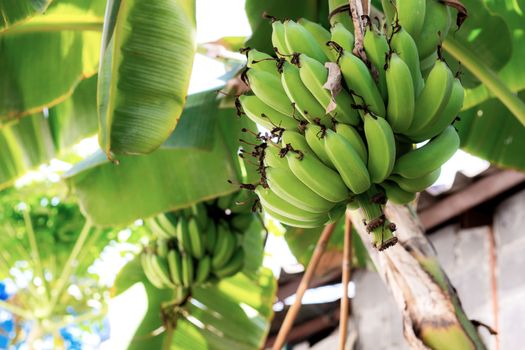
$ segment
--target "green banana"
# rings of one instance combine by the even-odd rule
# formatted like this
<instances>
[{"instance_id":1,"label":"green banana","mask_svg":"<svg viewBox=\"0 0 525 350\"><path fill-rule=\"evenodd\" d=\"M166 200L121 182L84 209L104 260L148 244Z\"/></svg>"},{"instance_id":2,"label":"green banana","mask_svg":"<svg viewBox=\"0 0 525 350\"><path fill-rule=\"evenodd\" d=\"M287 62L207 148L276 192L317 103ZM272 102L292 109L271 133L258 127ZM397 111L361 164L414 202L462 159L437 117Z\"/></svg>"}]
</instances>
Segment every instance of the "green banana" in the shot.
<instances>
[{"instance_id":1,"label":"green banana","mask_svg":"<svg viewBox=\"0 0 525 350\"><path fill-rule=\"evenodd\" d=\"M418 97L424 86L424 81L421 73L419 57L416 43L410 34L402 26L397 32L393 34L390 44L392 48L407 65L411 74L413 84L414 96Z\"/></svg>"},{"instance_id":2,"label":"green banana","mask_svg":"<svg viewBox=\"0 0 525 350\"><path fill-rule=\"evenodd\" d=\"M220 278L224 278L232 276L241 271L244 265L245 258L245 254L243 249L238 249L235 253L223 267L214 270L214 274Z\"/></svg>"},{"instance_id":3,"label":"green banana","mask_svg":"<svg viewBox=\"0 0 525 350\"><path fill-rule=\"evenodd\" d=\"M441 166L435 170L421 177L412 179L406 179L401 176L397 175L391 175L388 179L396 183L399 187L405 191L410 192L419 192L423 191L434 183L439 177L441 173Z\"/></svg>"},{"instance_id":4,"label":"green banana","mask_svg":"<svg viewBox=\"0 0 525 350\"><path fill-rule=\"evenodd\" d=\"M328 76L328 70L323 65L323 64L303 54L299 55L299 70L301 79L303 83L322 106L326 110L329 106L332 99L330 92L322 86L327 82ZM352 98L345 90L341 90L335 98L336 106L334 110L329 114L335 119L340 122L358 126L360 120L359 114L352 106L354 102Z\"/></svg>"},{"instance_id":5,"label":"green banana","mask_svg":"<svg viewBox=\"0 0 525 350\"><path fill-rule=\"evenodd\" d=\"M192 209L193 215L197 221L201 229L204 230L206 229L209 222L208 215L206 208L202 203L198 203L194 205L193 204Z\"/></svg>"},{"instance_id":6,"label":"green banana","mask_svg":"<svg viewBox=\"0 0 525 350\"><path fill-rule=\"evenodd\" d=\"M211 253L214 250L217 236L217 228L215 223L211 223L207 229L206 232L206 247L207 251Z\"/></svg>"},{"instance_id":7,"label":"green banana","mask_svg":"<svg viewBox=\"0 0 525 350\"><path fill-rule=\"evenodd\" d=\"M260 98L264 103L283 114L288 115L293 115L293 107L292 103L287 96L285 91L281 84L281 80L278 74L273 74L260 70L249 69L246 73L250 87L256 96Z\"/></svg>"},{"instance_id":8,"label":"green banana","mask_svg":"<svg viewBox=\"0 0 525 350\"><path fill-rule=\"evenodd\" d=\"M206 255L201 259L198 262L195 275L195 283L198 284L204 283L207 279L211 271L211 260L210 256Z\"/></svg>"},{"instance_id":9,"label":"green banana","mask_svg":"<svg viewBox=\"0 0 525 350\"><path fill-rule=\"evenodd\" d=\"M449 7L440 1L436 0L426 0L426 8L423 27L419 33L417 42L419 55L420 59L423 59L431 55L442 42L447 35L451 25L451 16Z\"/></svg>"},{"instance_id":10,"label":"green banana","mask_svg":"<svg viewBox=\"0 0 525 350\"><path fill-rule=\"evenodd\" d=\"M375 118L368 114L365 115L364 126L365 133L368 149L368 161L367 165L370 175L371 181L374 183L380 183L389 176L394 167L396 150L395 149L395 141L392 129L388 123L384 118Z\"/></svg>"},{"instance_id":11,"label":"green banana","mask_svg":"<svg viewBox=\"0 0 525 350\"><path fill-rule=\"evenodd\" d=\"M409 129L405 134L409 136L416 134L425 128L434 119L436 115L440 114L448 102L452 88L453 77L451 72L447 65L444 61L437 61L430 72L423 89L415 104L414 115L413 121Z\"/></svg>"},{"instance_id":12,"label":"green banana","mask_svg":"<svg viewBox=\"0 0 525 350\"><path fill-rule=\"evenodd\" d=\"M326 62L328 59L322 48L311 34L302 26L291 20L287 20L284 22L285 34L285 40L289 51L293 53L304 53L322 63Z\"/></svg>"},{"instance_id":13,"label":"green banana","mask_svg":"<svg viewBox=\"0 0 525 350\"><path fill-rule=\"evenodd\" d=\"M243 213L234 215L230 222L232 228L240 233L242 233L250 227L253 221L254 217L253 213L251 212L246 212L248 213Z\"/></svg>"},{"instance_id":14,"label":"green banana","mask_svg":"<svg viewBox=\"0 0 525 350\"><path fill-rule=\"evenodd\" d=\"M271 39L273 47L276 52L279 56L284 55L284 56L293 54L288 48L286 43L285 34L285 30L283 22L276 20L272 22L272 32Z\"/></svg>"},{"instance_id":15,"label":"green banana","mask_svg":"<svg viewBox=\"0 0 525 350\"><path fill-rule=\"evenodd\" d=\"M274 212L284 217L299 221L317 221L320 219L326 219L326 214L322 213L312 213L298 208L294 206L280 197L275 194L270 188L264 188L258 187L255 191L258 196L261 203L264 209L269 209Z\"/></svg>"},{"instance_id":16,"label":"green banana","mask_svg":"<svg viewBox=\"0 0 525 350\"><path fill-rule=\"evenodd\" d=\"M223 210L226 210L231 208L233 203L232 202L232 197L228 195L224 196L222 196L218 198L217 203L216 203L219 208Z\"/></svg>"},{"instance_id":17,"label":"green banana","mask_svg":"<svg viewBox=\"0 0 525 350\"><path fill-rule=\"evenodd\" d=\"M247 57L247 62L246 66L249 68L263 70L272 73L277 71L277 61L271 56L263 52L261 52L255 49L249 49L246 55Z\"/></svg>"},{"instance_id":18,"label":"green banana","mask_svg":"<svg viewBox=\"0 0 525 350\"><path fill-rule=\"evenodd\" d=\"M160 214L155 217L155 219L161 228L171 237L175 237L176 235L176 223L175 219L173 222L165 214Z\"/></svg>"},{"instance_id":19,"label":"green banana","mask_svg":"<svg viewBox=\"0 0 525 350\"><path fill-rule=\"evenodd\" d=\"M290 145L293 150L302 152L299 155L295 152L289 151L286 156L290 168L296 177L313 191L327 200L335 203L343 201L348 198L348 191L343 181L337 172L323 164L315 155L308 145L304 136L296 132L290 131L285 131L282 136L282 141L283 147Z\"/></svg>"},{"instance_id":20,"label":"green banana","mask_svg":"<svg viewBox=\"0 0 525 350\"><path fill-rule=\"evenodd\" d=\"M387 119L392 129L398 133L402 133L409 129L414 117L414 106L415 108L413 80L409 69L406 63L394 52L390 57L386 74L386 80L388 92Z\"/></svg>"},{"instance_id":21,"label":"green banana","mask_svg":"<svg viewBox=\"0 0 525 350\"><path fill-rule=\"evenodd\" d=\"M192 217L189 221L188 226L189 237L190 239L191 253L196 259L200 259L204 255L205 249L203 238L201 231L198 224L196 219Z\"/></svg>"},{"instance_id":22,"label":"green banana","mask_svg":"<svg viewBox=\"0 0 525 350\"><path fill-rule=\"evenodd\" d=\"M337 124L335 127L335 131L349 142L353 148L358 154L366 166L368 159L368 154L366 146L361 136L355 128L349 125L345 124Z\"/></svg>"},{"instance_id":23,"label":"green banana","mask_svg":"<svg viewBox=\"0 0 525 350\"><path fill-rule=\"evenodd\" d=\"M354 35L347 29L346 29L344 25L340 23L337 23L331 27L331 38L330 40L338 44L342 48L346 51L352 52L354 48ZM338 53L333 49L331 49L334 53L333 55L337 59Z\"/></svg>"},{"instance_id":24,"label":"green banana","mask_svg":"<svg viewBox=\"0 0 525 350\"><path fill-rule=\"evenodd\" d=\"M326 165L334 169L334 167L327 154L324 145L323 134L323 130L320 126L313 124L308 124L305 131L305 138L308 145L319 159ZM339 125L345 125L344 123Z\"/></svg>"},{"instance_id":25,"label":"green banana","mask_svg":"<svg viewBox=\"0 0 525 350\"><path fill-rule=\"evenodd\" d=\"M168 252L167 258L168 264L171 279L175 285L182 285L182 263L181 256L178 250L177 249L173 249Z\"/></svg>"},{"instance_id":26,"label":"green banana","mask_svg":"<svg viewBox=\"0 0 525 350\"><path fill-rule=\"evenodd\" d=\"M414 38L418 38L420 33L423 28L426 12L426 0L398 0L396 3L397 14L399 22L404 29Z\"/></svg>"},{"instance_id":27,"label":"green banana","mask_svg":"<svg viewBox=\"0 0 525 350\"><path fill-rule=\"evenodd\" d=\"M173 303L176 305L181 305L186 300L189 293L189 290L181 285L177 285L174 291L174 295L171 301Z\"/></svg>"},{"instance_id":28,"label":"green banana","mask_svg":"<svg viewBox=\"0 0 525 350\"><path fill-rule=\"evenodd\" d=\"M254 122L264 127L269 130L271 130L276 127L280 127L293 130L297 129L298 121L287 115L281 113L267 105L256 96L242 95L238 99L245 114Z\"/></svg>"},{"instance_id":29,"label":"green banana","mask_svg":"<svg viewBox=\"0 0 525 350\"><path fill-rule=\"evenodd\" d=\"M156 218L147 218L149 219L145 219L145 226L146 226L159 238L165 239L169 239L171 238L170 234L163 229L159 224Z\"/></svg>"},{"instance_id":30,"label":"green banana","mask_svg":"<svg viewBox=\"0 0 525 350\"><path fill-rule=\"evenodd\" d=\"M326 152L339 173L344 183L355 195L366 191L370 186L370 177L366 166L359 154L352 146L349 141L338 133L328 130L327 134L324 141ZM345 193L346 199L349 196Z\"/></svg>"},{"instance_id":31,"label":"green banana","mask_svg":"<svg viewBox=\"0 0 525 350\"><path fill-rule=\"evenodd\" d=\"M282 85L289 99L295 104L295 108L302 114L305 119L312 123L318 118L322 124L327 126L331 124L331 119L324 109L315 98L301 80L299 69L294 65L285 61L284 63L281 76Z\"/></svg>"},{"instance_id":32,"label":"green banana","mask_svg":"<svg viewBox=\"0 0 525 350\"><path fill-rule=\"evenodd\" d=\"M178 239L180 249L185 252L190 253L191 251L191 239L189 234L188 221L184 219L179 219L179 221L177 225L177 241Z\"/></svg>"},{"instance_id":33,"label":"green banana","mask_svg":"<svg viewBox=\"0 0 525 350\"><path fill-rule=\"evenodd\" d=\"M150 256L149 258L150 253L143 252L141 255L141 263L144 273L151 284L158 289L162 289L165 288L164 284L162 281L153 270L150 261Z\"/></svg>"},{"instance_id":34,"label":"green banana","mask_svg":"<svg viewBox=\"0 0 525 350\"><path fill-rule=\"evenodd\" d=\"M283 224L290 226L301 228L315 228L323 226L329 221L329 217L326 215L323 219L319 219L315 221L296 220L286 216L280 214L272 210L268 207L265 207L264 209L266 213Z\"/></svg>"},{"instance_id":35,"label":"green banana","mask_svg":"<svg viewBox=\"0 0 525 350\"><path fill-rule=\"evenodd\" d=\"M384 181L380 186L385 190L386 197L387 195L388 200L396 204L407 204L415 199L416 193L412 192L408 192L400 188L396 183L388 181Z\"/></svg>"},{"instance_id":36,"label":"green banana","mask_svg":"<svg viewBox=\"0 0 525 350\"><path fill-rule=\"evenodd\" d=\"M331 33L327 30L321 25L315 22L309 20L305 18L300 18L297 23L306 29L310 33L324 53L329 60L334 60L335 56L334 53L326 43L331 40Z\"/></svg>"},{"instance_id":37,"label":"green banana","mask_svg":"<svg viewBox=\"0 0 525 350\"><path fill-rule=\"evenodd\" d=\"M233 254L237 246L237 242L236 235L227 230L223 226L219 226L217 240L216 245L214 251L212 255L212 269L215 270L225 265Z\"/></svg>"},{"instance_id":38,"label":"green banana","mask_svg":"<svg viewBox=\"0 0 525 350\"><path fill-rule=\"evenodd\" d=\"M356 104L365 104L368 110L378 117L385 117L386 113L385 106L381 95L366 65L361 59L349 52L345 52L339 59L339 65L345 81L350 90L351 90L358 96L357 101L360 101Z\"/></svg>"},{"instance_id":39,"label":"green banana","mask_svg":"<svg viewBox=\"0 0 525 350\"><path fill-rule=\"evenodd\" d=\"M288 164L286 159L280 156L280 150L281 148L276 144L272 142L268 142L268 146L265 150L264 162L266 166L274 168L288 168Z\"/></svg>"},{"instance_id":40,"label":"green banana","mask_svg":"<svg viewBox=\"0 0 525 350\"><path fill-rule=\"evenodd\" d=\"M390 47L384 34L375 32L373 25L366 30L363 40L363 44L367 57L375 68L378 74L378 86L384 101L387 101L389 97L387 89L385 67L386 61L386 57L390 50Z\"/></svg>"},{"instance_id":41,"label":"green banana","mask_svg":"<svg viewBox=\"0 0 525 350\"><path fill-rule=\"evenodd\" d=\"M189 287L193 284L194 278L194 267L193 260L190 254L183 254L181 260L182 264L182 285L185 287Z\"/></svg>"},{"instance_id":42,"label":"green banana","mask_svg":"<svg viewBox=\"0 0 525 350\"><path fill-rule=\"evenodd\" d=\"M394 174L398 174L406 178L411 179L419 178L441 167L446 161L452 157L459 147L459 137L456 130L453 126L448 126L442 133L423 146L419 148L409 152L397 159L393 172Z\"/></svg>"},{"instance_id":43,"label":"green banana","mask_svg":"<svg viewBox=\"0 0 525 350\"><path fill-rule=\"evenodd\" d=\"M168 246L168 240L158 239L156 240L157 250L156 254L164 258L166 257L169 249Z\"/></svg>"},{"instance_id":44,"label":"green banana","mask_svg":"<svg viewBox=\"0 0 525 350\"><path fill-rule=\"evenodd\" d=\"M334 14L330 19L330 24L333 26L338 23L344 26L348 31L353 31L353 25L351 17L348 11L343 11ZM348 0L328 0L329 8L329 12L331 13L342 6L348 6Z\"/></svg>"},{"instance_id":45,"label":"green banana","mask_svg":"<svg viewBox=\"0 0 525 350\"><path fill-rule=\"evenodd\" d=\"M447 103L440 113L437 113L434 118L432 118L426 126L417 133L410 136L410 138L416 142L420 142L434 137L439 134L449 125L453 122L462 108L464 99L464 89L459 79L455 78L452 85L450 96Z\"/></svg>"},{"instance_id":46,"label":"green banana","mask_svg":"<svg viewBox=\"0 0 525 350\"><path fill-rule=\"evenodd\" d=\"M300 181L296 177L289 168L269 168L266 172L267 179L269 187L279 196L290 203L299 208L314 213L323 213L328 211L334 207L335 203L328 201L314 192Z\"/></svg>"},{"instance_id":47,"label":"green banana","mask_svg":"<svg viewBox=\"0 0 525 350\"><path fill-rule=\"evenodd\" d=\"M175 288L175 286L171 280L170 275L168 264L166 259L154 254L149 254L150 264L152 271L164 285L170 288Z\"/></svg>"}]
</instances>

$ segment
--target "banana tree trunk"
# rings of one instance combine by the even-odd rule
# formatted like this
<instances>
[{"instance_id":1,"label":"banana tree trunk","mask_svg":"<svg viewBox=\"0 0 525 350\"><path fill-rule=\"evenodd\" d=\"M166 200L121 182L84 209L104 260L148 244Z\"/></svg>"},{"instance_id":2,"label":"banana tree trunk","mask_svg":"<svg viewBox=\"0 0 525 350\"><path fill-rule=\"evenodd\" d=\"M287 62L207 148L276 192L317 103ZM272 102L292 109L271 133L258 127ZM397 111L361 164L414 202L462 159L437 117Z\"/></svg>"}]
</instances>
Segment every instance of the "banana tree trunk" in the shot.
<instances>
[{"instance_id":1,"label":"banana tree trunk","mask_svg":"<svg viewBox=\"0 0 525 350\"><path fill-rule=\"evenodd\" d=\"M452 350L477 349L486 349L476 329L467 317L456 292L445 273L440 266L433 248L426 237L415 213L405 206L387 204L385 214L390 221L395 223L397 227L398 244L383 251L379 252L369 244L365 244L370 255L383 281L392 294L403 316L403 327L404 337L412 349L448 349ZM369 242L370 238L363 222L364 217L360 210L352 211L352 221L363 242Z\"/></svg>"}]
</instances>

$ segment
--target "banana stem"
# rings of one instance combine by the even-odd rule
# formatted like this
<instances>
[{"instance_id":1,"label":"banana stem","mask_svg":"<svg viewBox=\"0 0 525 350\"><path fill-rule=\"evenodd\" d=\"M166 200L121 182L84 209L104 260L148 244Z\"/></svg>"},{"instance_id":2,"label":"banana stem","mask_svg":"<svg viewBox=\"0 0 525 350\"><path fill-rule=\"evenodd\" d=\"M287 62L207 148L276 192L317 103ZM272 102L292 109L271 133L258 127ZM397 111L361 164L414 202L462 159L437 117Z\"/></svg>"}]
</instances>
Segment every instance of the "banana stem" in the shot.
<instances>
[{"instance_id":1,"label":"banana stem","mask_svg":"<svg viewBox=\"0 0 525 350\"><path fill-rule=\"evenodd\" d=\"M344 247L342 265L342 274L343 294L341 298L340 320L339 331L340 329L339 348L340 350L344 350L346 347L347 333L347 329L349 312L349 308L348 285L350 281L351 273L352 249L352 235L351 229L352 227L350 210L349 212L347 209L345 217L344 242Z\"/></svg>"},{"instance_id":2,"label":"banana stem","mask_svg":"<svg viewBox=\"0 0 525 350\"><path fill-rule=\"evenodd\" d=\"M443 43L443 48L455 58L464 66L486 86L488 90L492 92L513 114L525 127L525 103L504 84L497 74L488 67L484 65L482 61L455 39L449 35Z\"/></svg>"},{"instance_id":3,"label":"banana stem","mask_svg":"<svg viewBox=\"0 0 525 350\"><path fill-rule=\"evenodd\" d=\"M307 289L322 255L326 249L327 244L334 230L336 223L332 223L325 226L325 227L317 243L311 259L302 278L297 290L294 302L287 313L272 348L274 350L281 350L292 327L302 304L302 299Z\"/></svg>"}]
</instances>

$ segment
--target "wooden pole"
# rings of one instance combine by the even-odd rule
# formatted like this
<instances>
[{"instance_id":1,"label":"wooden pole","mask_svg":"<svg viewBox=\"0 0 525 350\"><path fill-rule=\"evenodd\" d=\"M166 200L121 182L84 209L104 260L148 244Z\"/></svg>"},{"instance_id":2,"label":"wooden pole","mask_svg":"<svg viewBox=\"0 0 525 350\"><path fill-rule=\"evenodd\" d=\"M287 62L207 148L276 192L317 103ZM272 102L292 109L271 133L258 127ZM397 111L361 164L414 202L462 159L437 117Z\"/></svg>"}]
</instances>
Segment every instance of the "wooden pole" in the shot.
<instances>
[{"instance_id":1,"label":"wooden pole","mask_svg":"<svg viewBox=\"0 0 525 350\"><path fill-rule=\"evenodd\" d=\"M340 319L339 331L340 335L339 342L339 349L344 350L346 346L347 334L347 330L349 310L348 285L350 281L351 275L352 251L352 241L351 230L352 226L350 212L347 210L345 217L344 242L344 248L342 264L342 274L343 294L341 298Z\"/></svg>"}]
</instances>

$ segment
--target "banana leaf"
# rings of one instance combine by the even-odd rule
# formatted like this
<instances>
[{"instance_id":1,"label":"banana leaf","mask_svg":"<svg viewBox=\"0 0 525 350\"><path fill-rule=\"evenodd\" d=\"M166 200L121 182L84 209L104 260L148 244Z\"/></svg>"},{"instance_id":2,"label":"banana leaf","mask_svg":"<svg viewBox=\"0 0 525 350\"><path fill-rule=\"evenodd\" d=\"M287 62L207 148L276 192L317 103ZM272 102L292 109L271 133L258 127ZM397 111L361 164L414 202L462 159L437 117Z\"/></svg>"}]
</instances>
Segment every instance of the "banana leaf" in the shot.
<instances>
[{"instance_id":1,"label":"banana leaf","mask_svg":"<svg viewBox=\"0 0 525 350\"><path fill-rule=\"evenodd\" d=\"M0 24L0 32L13 25L17 23L33 16L40 13L44 12L45 10L52 0L5 0L0 3L0 17L2 18L2 22Z\"/></svg>"},{"instance_id":2,"label":"banana leaf","mask_svg":"<svg viewBox=\"0 0 525 350\"><path fill-rule=\"evenodd\" d=\"M113 0L108 2L108 9L105 19L98 87L99 143L109 158L113 158L113 154L124 154L133 155L150 153L159 147L172 133L183 110L191 73L195 46L194 0L174 1L170 0L130 1Z\"/></svg>"}]
</instances>

